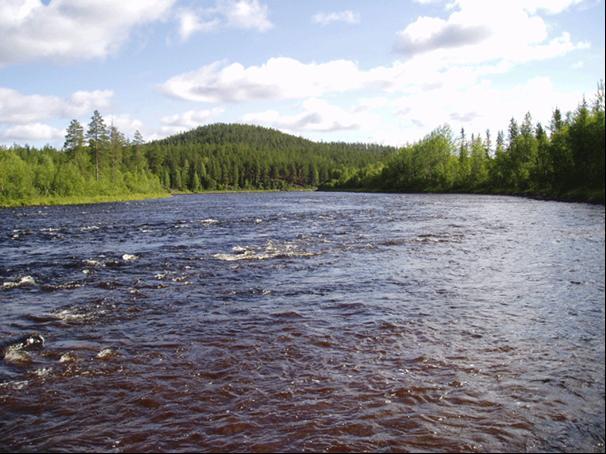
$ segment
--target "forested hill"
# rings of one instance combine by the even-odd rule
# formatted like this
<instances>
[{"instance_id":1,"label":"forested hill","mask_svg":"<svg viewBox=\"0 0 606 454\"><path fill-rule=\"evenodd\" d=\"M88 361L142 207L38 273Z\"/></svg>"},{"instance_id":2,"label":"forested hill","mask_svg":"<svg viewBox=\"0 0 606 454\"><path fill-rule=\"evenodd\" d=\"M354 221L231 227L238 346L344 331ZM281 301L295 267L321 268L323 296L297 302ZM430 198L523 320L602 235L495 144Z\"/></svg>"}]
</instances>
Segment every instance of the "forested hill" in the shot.
<instances>
[{"instance_id":1,"label":"forested hill","mask_svg":"<svg viewBox=\"0 0 606 454\"><path fill-rule=\"evenodd\" d=\"M201 127L163 139L146 143L138 131L130 140L113 125L108 127L100 113L95 110L88 125L84 126L74 119L67 127L64 146L60 149L46 146L41 149L17 145L7 148L0 146L0 206L121 199L147 194L175 192L199 192L209 190L261 190L317 187L324 182L343 178L361 168L380 162L396 152L395 148L376 145L337 143L318 143L263 127L238 124L217 124Z\"/></svg>"},{"instance_id":2,"label":"forested hill","mask_svg":"<svg viewBox=\"0 0 606 454\"><path fill-rule=\"evenodd\" d=\"M396 152L396 148L377 145L315 142L265 127L239 124L212 124L143 145L150 169L160 177L163 185L173 190L190 191L225 189L284 189L290 187L314 187L329 180L338 179L354 170L383 160L388 156Z\"/></svg>"},{"instance_id":3,"label":"forested hill","mask_svg":"<svg viewBox=\"0 0 606 454\"><path fill-rule=\"evenodd\" d=\"M371 149L379 151L386 151L393 150L393 147L362 143L330 142L317 142L267 127L247 124L233 123L216 123L203 126L158 140L150 142L150 144L166 144L175 145L187 143L208 145L215 144L247 144L255 148L268 148L273 149L296 148L302 149L321 146L338 146L350 149Z\"/></svg>"},{"instance_id":4,"label":"forested hill","mask_svg":"<svg viewBox=\"0 0 606 454\"><path fill-rule=\"evenodd\" d=\"M335 153L346 152L350 155L357 152L362 152L362 157L374 159L377 155L384 157L396 151L395 147L364 143L330 142L315 142L311 140L285 133L275 129L255 125L215 123L210 125L203 126L151 142L150 145L222 145L233 144L244 145L248 148L256 150L275 150L280 151L295 150L301 152L320 151L326 153Z\"/></svg>"},{"instance_id":5,"label":"forested hill","mask_svg":"<svg viewBox=\"0 0 606 454\"><path fill-rule=\"evenodd\" d=\"M277 130L260 126L256 126L244 124L234 124L216 123L209 125L203 126L162 139L152 142L156 144L169 145L192 144L212 145L225 144L247 144L255 148L291 148L296 147L303 148L313 146L314 142L303 138L281 132Z\"/></svg>"}]
</instances>

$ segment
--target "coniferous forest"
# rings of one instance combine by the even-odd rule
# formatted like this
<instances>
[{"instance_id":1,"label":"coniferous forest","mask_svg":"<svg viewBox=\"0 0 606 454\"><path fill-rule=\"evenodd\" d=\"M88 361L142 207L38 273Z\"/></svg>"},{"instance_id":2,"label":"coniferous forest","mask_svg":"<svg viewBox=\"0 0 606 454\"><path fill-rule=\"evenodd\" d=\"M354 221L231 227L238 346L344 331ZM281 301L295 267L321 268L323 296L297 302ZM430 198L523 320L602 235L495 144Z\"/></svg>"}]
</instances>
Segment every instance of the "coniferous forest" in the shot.
<instances>
[{"instance_id":1,"label":"coniferous forest","mask_svg":"<svg viewBox=\"0 0 606 454\"><path fill-rule=\"evenodd\" d=\"M600 83L595 98L589 102L584 99L574 112L563 113L555 108L549 125L535 124L529 112L519 121L512 118L505 131L468 134L464 128L456 136L448 126L439 127L420 141L400 148L369 144L319 143L263 127L234 124L217 124L205 126L160 140L146 143L139 132L129 139L114 126L107 126L101 114L95 111L86 127L73 119L67 128L64 146L61 150L48 146L39 149L23 146L0 147L0 206L54 203L68 203L150 197L169 193L232 190L284 190L296 188L404 192L462 192L516 194L567 200L604 202L604 166L605 142L604 86Z\"/></svg>"}]
</instances>

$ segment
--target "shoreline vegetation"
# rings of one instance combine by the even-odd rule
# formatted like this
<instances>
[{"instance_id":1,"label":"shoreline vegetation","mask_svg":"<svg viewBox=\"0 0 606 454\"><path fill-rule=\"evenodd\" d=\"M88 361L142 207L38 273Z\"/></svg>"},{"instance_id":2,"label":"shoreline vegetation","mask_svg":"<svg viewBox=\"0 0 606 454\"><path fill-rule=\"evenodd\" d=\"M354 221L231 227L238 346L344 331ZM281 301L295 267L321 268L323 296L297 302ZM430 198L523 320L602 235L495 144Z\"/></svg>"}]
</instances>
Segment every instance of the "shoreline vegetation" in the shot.
<instances>
[{"instance_id":1,"label":"shoreline vegetation","mask_svg":"<svg viewBox=\"0 0 606 454\"><path fill-rule=\"evenodd\" d=\"M573 192L559 195L531 193L487 192L467 192L453 191L449 192L441 191L408 192L379 190L372 188L340 189L336 188L329 189L309 188L287 188L285 189L240 189L210 190L197 192L185 191L179 191L156 193L125 194L109 196L105 195L89 196L57 196L39 197L22 200L14 200L9 203L0 204L0 209L28 207L55 206L82 205L138 201L169 198L174 196L252 193L297 192L341 192L364 193L419 194L457 194L468 195L472 194L481 195L508 196L526 198L535 200L552 201L571 203L604 204L604 191Z\"/></svg>"},{"instance_id":2,"label":"shoreline vegetation","mask_svg":"<svg viewBox=\"0 0 606 454\"><path fill-rule=\"evenodd\" d=\"M464 129L456 136L447 125L437 128L421 140L400 148L367 143L316 142L259 126L235 124L212 124L146 144L138 130L130 140L114 126L107 127L100 113L95 110L86 131L77 120L72 120L67 129L63 148L22 146L0 147L0 208L23 206L79 204L128 201L199 193L306 190L401 193L458 193L512 195L540 199L604 204L604 164L605 142L604 85L601 81L594 99L589 104L584 98L575 111L564 114L556 108L547 127L533 121L529 112L520 124L512 117L506 133L499 130L493 142L490 131L468 137Z\"/></svg>"}]
</instances>

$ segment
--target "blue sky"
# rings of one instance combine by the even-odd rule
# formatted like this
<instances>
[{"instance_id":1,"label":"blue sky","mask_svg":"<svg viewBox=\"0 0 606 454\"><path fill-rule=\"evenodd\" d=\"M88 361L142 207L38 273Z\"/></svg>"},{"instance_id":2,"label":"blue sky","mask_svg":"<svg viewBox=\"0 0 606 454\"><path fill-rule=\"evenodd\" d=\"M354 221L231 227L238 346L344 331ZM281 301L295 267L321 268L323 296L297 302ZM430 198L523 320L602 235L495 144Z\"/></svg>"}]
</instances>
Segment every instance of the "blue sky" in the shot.
<instances>
[{"instance_id":1,"label":"blue sky","mask_svg":"<svg viewBox=\"0 0 606 454\"><path fill-rule=\"evenodd\" d=\"M583 95L592 98L597 82L604 77L604 0L419 0L413 1L277 0L0 0L0 144L22 143L62 145L65 128L73 117L87 125L94 108L130 137L137 128L149 140L217 121L259 124L314 139L374 142L398 145L417 139L446 122L457 132L463 126L469 133L505 129L511 115L520 118L529 110L537 121L547 122L554 107L573 110Z\"/></svg>"}]
</instances>

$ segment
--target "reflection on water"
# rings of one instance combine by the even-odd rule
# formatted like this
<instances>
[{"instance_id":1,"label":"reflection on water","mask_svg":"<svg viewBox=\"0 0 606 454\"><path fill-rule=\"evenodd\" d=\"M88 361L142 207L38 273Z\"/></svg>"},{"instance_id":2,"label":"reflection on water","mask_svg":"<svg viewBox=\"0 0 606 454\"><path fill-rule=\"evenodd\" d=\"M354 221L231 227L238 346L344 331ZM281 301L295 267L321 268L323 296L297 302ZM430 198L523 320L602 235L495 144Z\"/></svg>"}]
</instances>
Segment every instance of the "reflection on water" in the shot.
<instances>
[{"instance_id":1,"label":"reflection on water","mask_svg":"<svg viewBox=\"0 0 606 454\"><path fill-rule=\"evenodd\" d=\"M184 196L165 200L86 206L0 210L0 413L1 451L79 450L332 451L348 450L531 451L604 451L604 207L485 196L273 193ZM43 337L44 345L23 341L35 333Z\"/></svg>"}]
</instances>

